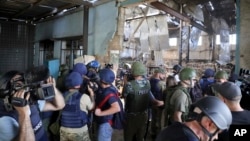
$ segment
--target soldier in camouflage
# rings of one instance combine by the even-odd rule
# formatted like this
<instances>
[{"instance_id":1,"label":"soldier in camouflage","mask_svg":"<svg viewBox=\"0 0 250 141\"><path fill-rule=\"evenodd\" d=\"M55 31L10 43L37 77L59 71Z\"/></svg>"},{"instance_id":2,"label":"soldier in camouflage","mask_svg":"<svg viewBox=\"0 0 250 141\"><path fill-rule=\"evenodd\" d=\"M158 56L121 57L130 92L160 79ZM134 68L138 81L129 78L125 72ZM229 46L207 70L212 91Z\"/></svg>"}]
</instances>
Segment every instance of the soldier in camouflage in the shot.
<instances>
[{"instance_id":1,"label":"soldier in camouflage","mask_svg":"<svg viewBox=\"0 0 250 141\"><path fill-rule=\"evenodd\" d=\"M151 90L150 81L145 78L146 72L146 67L140 62L134 62L131 68L131 72L134 78L133 80L128 81L128 83L124 86L123 95L125 99L126 124L125 128L124 129L124 140L127 141L133 141L134 138L136 138L136 141L143 141L144 139L145 131L147 130L148 112L148 108L153 104L158 106L162 106L163 105L163 101L158 101L160 100L155 99L150 90Z\"/></svg>"},{"instance_id":2,"label":"soldier in camouflage","mask_svg":"<svg viewBox=\"0 0 250 141\"><path fill-rule=\"evenodd\" d=\"M169 100L165 102L165 108L168 109L167 112L166 118L170 118L166 120L170 122L169 124L173 123L174 122L183 122L185 121L188 114L188 112L189 108L192 103L192 101L189 92L189 88L195 87L194 86L196 79L196 73L194 69L190 68L185 68L181 70L180 75L180 82L178 86L176 86L176 87L172 94L168 94L167 97Z\"/></svg>"}]
</instances>

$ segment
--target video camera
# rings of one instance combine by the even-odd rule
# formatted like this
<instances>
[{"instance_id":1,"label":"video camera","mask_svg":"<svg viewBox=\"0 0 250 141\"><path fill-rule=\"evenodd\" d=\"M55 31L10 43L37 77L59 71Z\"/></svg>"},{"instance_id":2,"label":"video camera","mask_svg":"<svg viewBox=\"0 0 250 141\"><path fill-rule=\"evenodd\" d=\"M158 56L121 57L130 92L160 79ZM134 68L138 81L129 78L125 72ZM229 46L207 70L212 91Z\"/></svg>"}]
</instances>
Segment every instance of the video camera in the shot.
<instances>
[{"instance_id":1,"label":"video camera","mask_svg":"<svg viewBox=\"0 0 250 141\"><path fill-rule=\"evenodd\" d=\"M40 67L35 67L26 71L25 73L21 73L17 71L11 71L2 76L0 80L0 98L5 98L7 97L9 99L7 103L5 99L5 101L6 105L10 103L15 106L24 106L28 103L31 103L38 100L48 100L54 98L55 94L53 84L49 84L45 81L50 76L48 67L42 66L38 66ZM30 94L30 101L26 101L25 99L14 97L11 96L16 92L21 89L25 90L25 97L29 92Z\"/></svg>"}]
</instances>

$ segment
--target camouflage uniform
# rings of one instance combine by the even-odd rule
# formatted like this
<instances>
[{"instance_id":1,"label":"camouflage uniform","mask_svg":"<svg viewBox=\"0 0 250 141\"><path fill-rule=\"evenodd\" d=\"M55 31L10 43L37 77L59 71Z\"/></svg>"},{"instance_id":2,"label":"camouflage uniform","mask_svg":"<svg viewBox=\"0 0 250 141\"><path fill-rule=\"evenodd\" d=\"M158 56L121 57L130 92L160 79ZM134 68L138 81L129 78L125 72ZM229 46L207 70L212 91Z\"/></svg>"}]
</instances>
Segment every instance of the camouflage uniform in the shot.
<instances>
[{"instance_id":1,"label":"camouflage uniform","mask_svg":"<svg viewBox=\"0 0 250 141\"><path fill-rule=\"evenodd\" d=\"M146 73L146 69L144 65L140 62L134 62L132 65L131 71L133 76L134 76L135 80L131 80L126 83L124 87L123 94L125 98L125 104L126 120L126 124L124 130L124 140L127 141L133 141L135 137L137 141L142 141L144 140L144 136L147 129L148 114L148 110L150 102L152 99L152 94L150 90L151 89L149 80L147 80L144 76Z\"/></svg>"},{"instance_id":2,"label":"camouflage uniform","mask_svg":"<svg viewBox=\"0 0 250 141\"><path fill-rule=\"evenodd\" d=\"M88 128L87 130L86 125L84 128L75 130L64 128L66 127L61 127L60 134L60 141L91 141L89 135Z\"/></svg>"}]
</instances>

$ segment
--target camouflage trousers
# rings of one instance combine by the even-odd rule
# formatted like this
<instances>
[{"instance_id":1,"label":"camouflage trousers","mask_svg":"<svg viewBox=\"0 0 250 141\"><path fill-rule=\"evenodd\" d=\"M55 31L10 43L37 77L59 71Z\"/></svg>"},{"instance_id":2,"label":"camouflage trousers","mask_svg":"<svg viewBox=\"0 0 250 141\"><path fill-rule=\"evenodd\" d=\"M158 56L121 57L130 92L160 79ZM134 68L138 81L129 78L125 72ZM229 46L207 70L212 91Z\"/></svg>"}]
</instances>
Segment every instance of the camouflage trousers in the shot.
<instances>
[{"instance_id":1,"label":"camouflage trousers","mask_svg":"<svg viewBox=\"0 0 250 141\"><path fill-rule=\"evenodd\" d=\"M76 132L77 133L71 132L70 133L62 130L60 130L60 131L60 141L91 141L89 136L89 132L88 131L80 132L82 133Z\"/></svg>"}]
</instances>

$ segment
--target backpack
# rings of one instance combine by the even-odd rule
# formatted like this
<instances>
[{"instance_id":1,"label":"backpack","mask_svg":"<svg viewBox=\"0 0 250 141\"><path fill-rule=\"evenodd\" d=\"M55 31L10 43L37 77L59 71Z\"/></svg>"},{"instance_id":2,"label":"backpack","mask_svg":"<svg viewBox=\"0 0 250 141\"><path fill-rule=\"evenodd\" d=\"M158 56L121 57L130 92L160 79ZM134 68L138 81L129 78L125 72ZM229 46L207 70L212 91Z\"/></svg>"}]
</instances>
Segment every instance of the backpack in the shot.
<instances>
[{"instance_id":1,"label":"backpack","mask_svg":"<svg viewBox=\"0 0 250 141\"><path fill-rule=\"evenodd\" d=\"M124 128L125 122L125 112L124 110L122 101L120 99L117 94L116 94L111 93L107 95L104 99L98 106L100 108L106 103L109 98L113 96L117 98L119 106L120 106L120 111L114 114L112 119L113 120L109 121L114 129L122 130Z\"/></svg>"},{"instance_id":2,"label":"backpack","mask_svg":"<svg viewBox=\"0 0 250 141\"><path fill-rule=\"evenodd\" d=\"M203 98L203 95L201 87L199 83L195 83L194 87L190 89L190 95L193 103L197 101L202 98Z\"/></svg>"},{"instance_id":3,"label":"backpack","mask_svg":"<svg viewBox=\"0 0 250 141\"><path fill-rule=\"evenodd\" d=\"M201 87L203 95L206 94L206 93L210 86L211 85L216 82L213 80L214 81L210 81L206 78L202 78L201 80L200 78L199 84L200 82L200 87Z\"/></svg>"}]
</instances>

